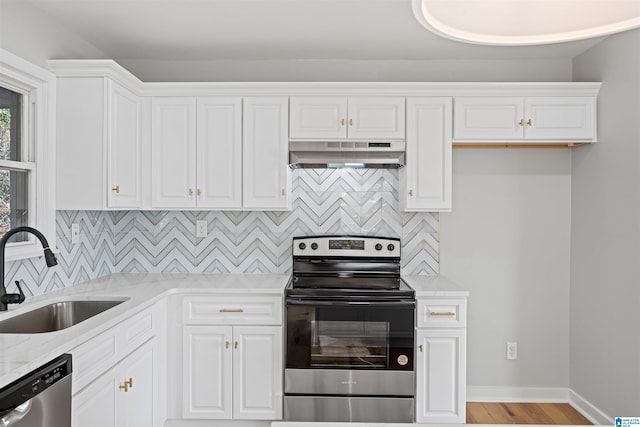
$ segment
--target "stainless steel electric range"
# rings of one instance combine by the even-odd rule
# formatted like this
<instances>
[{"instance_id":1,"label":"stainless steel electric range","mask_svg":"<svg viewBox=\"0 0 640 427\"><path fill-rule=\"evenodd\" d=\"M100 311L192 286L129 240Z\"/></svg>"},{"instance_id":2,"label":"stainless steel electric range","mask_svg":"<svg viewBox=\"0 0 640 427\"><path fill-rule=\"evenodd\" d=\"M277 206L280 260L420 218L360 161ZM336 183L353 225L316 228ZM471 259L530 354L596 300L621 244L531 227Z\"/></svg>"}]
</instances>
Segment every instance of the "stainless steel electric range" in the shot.
<instances>
[{"instance_id":1,"label":"stainless steel electric range","mask_svg":"<svg viewBox=\"0 0 640 427\"><path fill-rule=\"evenodd\" d=\"M293 273L286 290L286 354L284 418L289 421L364 422L413 422L415 385L414 346L415 292L400 278L400 264L401 242L397 238L354 236L309 236L293 238Z\"/></svg>"}]
</instances>

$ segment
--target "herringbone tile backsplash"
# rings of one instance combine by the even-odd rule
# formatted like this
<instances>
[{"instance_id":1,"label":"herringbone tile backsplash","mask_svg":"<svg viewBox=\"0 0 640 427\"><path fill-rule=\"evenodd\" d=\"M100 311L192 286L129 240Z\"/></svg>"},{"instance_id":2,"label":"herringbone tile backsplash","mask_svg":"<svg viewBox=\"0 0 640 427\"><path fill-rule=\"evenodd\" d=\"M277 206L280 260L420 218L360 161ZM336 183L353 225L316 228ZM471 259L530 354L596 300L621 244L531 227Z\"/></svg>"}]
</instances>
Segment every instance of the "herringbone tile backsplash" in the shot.
<instances>
[{"instance_id":1,"label":"herringbone tile backsplash","mask_svg":"<svg viewBox=\"0 0 640 427\"><path fill-rule=\"evenodd\" d=\"M41 257L7 264L7 277L23 280L26 294L36 295L115 272L274 273L289 273L291 268L291 240L293 236L319 234L344 234L394 236L402 239L402 274L437 274L439 259L438 215L429 213L403 213L398 210L398 173L394 170L352 169L334 170L306 169L293 172L293 209L287 212L199 211L119 211L115 212L61 211L57 212L58 266L47 269ZM208 236L204 238L195 237L196 220L207 220ZM70 232L72 223L80 223L80 243L71 245Z\"/></svg>"}]
</instances>

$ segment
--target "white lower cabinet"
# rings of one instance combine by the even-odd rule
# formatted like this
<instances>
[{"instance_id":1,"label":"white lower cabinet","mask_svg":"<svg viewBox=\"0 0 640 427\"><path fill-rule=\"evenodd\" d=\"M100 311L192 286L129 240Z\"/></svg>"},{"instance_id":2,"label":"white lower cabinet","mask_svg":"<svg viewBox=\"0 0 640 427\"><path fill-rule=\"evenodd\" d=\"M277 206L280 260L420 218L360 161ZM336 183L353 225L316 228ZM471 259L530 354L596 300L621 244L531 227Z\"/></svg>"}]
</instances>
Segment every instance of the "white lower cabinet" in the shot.
<instances>
[{"instance_id":1,"label":"white lower cabinet","mask_svg":"<svg viewBox=\"0 0 640 427\"><path fill-rule=\"evenodd\" d=\"M123 427L158 426L154 408L154 401L157 394L157 386L155 382L154 368L158 352L156 339L152 339L136 350L111 369L76 394L73 398L73 427Z\"/></svg>"},{"instance_id":2,"label":"white lower cabinet","mask_svg":"<svg viewBox=\"0 0 640 427\"><path fill-rule=\"evenodd\" d=\"M165 340L165 303L156 303L71 350L73 358L72 399L72 426L77 427L160 427L164 422L164 405L160 405L162 391L166 386L164 382L164 355L160 350Z\"/></svg>"},{"instance_id":3,"label":"white lower cabinet","mask_svg":"<svg viewBox=\"0 0 640 427\"><path fill-rule=\"evenodd\" d=\"M417 335L418 346L417 361L416 421L423 423L465 423L465 407L466 403L465 388L466 377L464 373L466 347L465 330L418 330Z\"/></svg>"},{"instance_id":4,"label":"white lower cabinet","mask_svg":"<svg viewBox=\"0 0 640 427\"><path fill-rule=\"evenodd\" d=\"M265 420L282 418L282 326L241 326L185 325L183 329L183 418L210 419Z\"/></svg>"},{"instance_id":5,"label":"white lower cabinet","mask_svg":"<svg viewBox=\"0 0 640 427\"><path fill-rule=\"evenodd\" d=\"M416 360L416 423L466 423L466 299L419 299L416 338L417 343Z\"/></svg>"},{"instance_id":6,"label":"white lower cabinet","mask_svg":"<svg viewBox=\"0 0 640 427\"><path fill-rule=\"evenodd\" d=\"M181 319L181 326L175 330L179 335L169 339L179 348L181 338L181 351L171 353L177 364L169 363L183 372L176 386L181 388L181 393L170 392L170 399L183 402L169 411L169 418L224 420L277 420L282 418L283 406L283 354L282 295L227 295L195 294L181 297L181 304L176 300L175 320Z\"/></svg>"}]
</instances>

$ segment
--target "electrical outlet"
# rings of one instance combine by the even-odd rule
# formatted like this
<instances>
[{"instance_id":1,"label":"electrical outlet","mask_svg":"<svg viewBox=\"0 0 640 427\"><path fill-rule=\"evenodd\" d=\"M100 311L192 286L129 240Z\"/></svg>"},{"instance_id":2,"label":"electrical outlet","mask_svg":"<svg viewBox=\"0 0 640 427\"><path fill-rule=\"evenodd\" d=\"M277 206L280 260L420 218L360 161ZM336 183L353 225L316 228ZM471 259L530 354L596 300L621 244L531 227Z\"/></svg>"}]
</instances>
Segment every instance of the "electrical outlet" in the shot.
<instances>
[{"instance_id":1,"label":"electrical outlet","mask_svg":"<svg viewBox=\"0 0 640 427\"><path fill-rule=\"evenodd\" d=\"M79 236L80 233L79 224L75 223L71 225L71 243L74 244L78 244L80 239Z\"/></svg>"},{"instance_id":2,"label":"electrical outlet","mask_svg":"<svg viewBox=\"0 0 640 427\"><path fill-rule=\"evenodd\" d=\"M207 221L205 220L197 220L196 223L196 237L201 237L199 238L207 237Z\"/></svg>"},{"instance_id":3,"label":"electrical outlet","mask_svg":"<svg viewBox=\"0 0 640 427\"><path fill-rule=\"evenodd\" d=\"M509 360L515 360L519 357L518 356L517 342L507 342L506 345L506 359Z\"/></svg>"}]
</instances>

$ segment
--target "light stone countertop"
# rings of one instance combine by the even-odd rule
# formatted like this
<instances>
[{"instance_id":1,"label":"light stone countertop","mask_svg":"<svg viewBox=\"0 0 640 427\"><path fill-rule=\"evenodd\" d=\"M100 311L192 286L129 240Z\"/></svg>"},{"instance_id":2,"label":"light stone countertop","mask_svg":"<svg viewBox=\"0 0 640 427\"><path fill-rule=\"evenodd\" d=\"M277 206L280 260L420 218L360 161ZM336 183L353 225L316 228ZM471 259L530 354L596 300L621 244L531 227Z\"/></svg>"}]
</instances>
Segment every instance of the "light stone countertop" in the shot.
<instances>
[{"instance_id":1,"label":"light stone countertop","mask_svg":"<svg viewBox=\"0 0 640 427\"><path fill-rule=\"evenodd\" d=\"M62 354L69 351L150 306L170 294L197 293L253 295L252 294L282 295L290 275L282 274L199 274L177 273L118 273L34 297L29 297L22 305L10 305L8 311L0 314L0 321L51 303L67 300L103 300L127 298L125 302L70 328L54 332L38 334L0 334L0 388ZM416 290L416 297L465 297L470 294L443 276L403 276L404 280ZM396 427L390 424L385 427Z\"/></svg>"},{"instance_id":2,"label":"light stone countertop","mask_svg":"<svg viewBox=\"0 0 640 427\"><path fill-rule=\"evenodd\" d=\"M416 291L416 297L469 297L469 291L462 288L456 283L443 276L408 275L410 276L402 276L405 282Z\"/></svg>"},{"instance_id":3,"label":"light stone countertop","mask_svg":"<svg viewBox=\"0 0 640 427\"><path fill-rule=\"evenodd\" d=\"M103 300L127 298L126 301L77 325L60 331L37 334L0 334L0 387L17 379L58 356L76 347L153 304L170 294L193 293L229 294L238 293L245 295L263 294L272 295L283 295L283 290L289 280L289 275L277 274L183 274L121 273L111 275L35 297L29 297L22 305L10 305L7 312L0 313L0 321L51 303L67 300Z\"/></svg>"}]
</instances>

